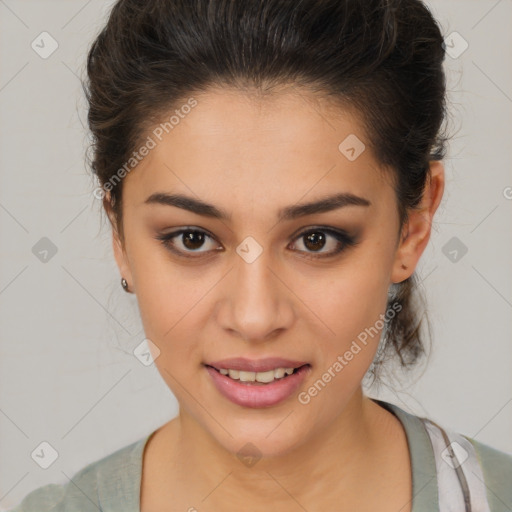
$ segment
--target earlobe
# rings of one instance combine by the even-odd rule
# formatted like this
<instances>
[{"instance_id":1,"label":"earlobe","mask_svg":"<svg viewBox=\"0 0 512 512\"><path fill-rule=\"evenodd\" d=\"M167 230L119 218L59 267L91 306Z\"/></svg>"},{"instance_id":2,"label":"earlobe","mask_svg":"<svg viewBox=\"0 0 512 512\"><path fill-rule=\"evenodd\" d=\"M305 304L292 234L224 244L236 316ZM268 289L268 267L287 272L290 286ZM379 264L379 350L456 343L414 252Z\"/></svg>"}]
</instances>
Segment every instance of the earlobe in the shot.
<instances>
[{"instance_id":1,"label":"earlobe","mask_svg":"<svg viewBox=\"0 0 512 512\"><path fill-rule=\"evenodd\" d=\"M441 201L444 190L444 167L442 161L432 161L430 164L430 180L427 180L420 204L416 209L408 211L408 219L402 231L401 240L395 256L395 262L392 270L391 283L398 283L403 281L412 275L425 248L430 238L432 222L435 213Z\"/></svg>"},{"instance_id":2,"label":"earlobe","mask_svg":"<svg viewBox=\"0 0 512 512\"><path fill-rule=\"evenodd\" d=\"M104 207L110 221L112 232L112 246L114 257L121 275L121 283L125 291L133 292L133 282L127 255L117 228L117 224L116 219L111 207L110 196L108 192L104 200Z\"/></svg>"},{"instance_id":3,"label":"earlobe","mask_svg":"<svg viewBox=\"0 0 512 512\"><path fill-rule=\"evenodd\" d=\"M123 248L117 231L113 227L112 234L112 246L115 259L120 272L122 281L121 282L125 291L133 292L133 282L131 273L127 258L126 252Z\"/></svg>"}]
</instances>

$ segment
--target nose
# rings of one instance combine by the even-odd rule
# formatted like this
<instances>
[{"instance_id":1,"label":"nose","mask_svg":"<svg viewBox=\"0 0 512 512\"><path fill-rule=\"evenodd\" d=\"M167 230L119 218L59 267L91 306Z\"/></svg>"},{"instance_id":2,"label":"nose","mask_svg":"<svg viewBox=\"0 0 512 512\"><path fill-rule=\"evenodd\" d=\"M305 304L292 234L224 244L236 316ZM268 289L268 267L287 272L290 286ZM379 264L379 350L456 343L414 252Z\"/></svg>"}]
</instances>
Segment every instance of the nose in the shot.
<instances>
[{"instance_id":1,"label":"nose","mask_svg":"<svg viewBox=\"0 0 512 512\"><path fill-rule=\"evenodd\" d=\"M256 260L249 262L238 256L234 267L224 285L223 296L218 313L218 319L222 328L229 331L244 340L253 342L267 341L285 330L290 328L294 320L293 294L280 277L278 268L273 268L271 259L268 254L269 251L264 250Z\"/></svg>"}]
</instances>

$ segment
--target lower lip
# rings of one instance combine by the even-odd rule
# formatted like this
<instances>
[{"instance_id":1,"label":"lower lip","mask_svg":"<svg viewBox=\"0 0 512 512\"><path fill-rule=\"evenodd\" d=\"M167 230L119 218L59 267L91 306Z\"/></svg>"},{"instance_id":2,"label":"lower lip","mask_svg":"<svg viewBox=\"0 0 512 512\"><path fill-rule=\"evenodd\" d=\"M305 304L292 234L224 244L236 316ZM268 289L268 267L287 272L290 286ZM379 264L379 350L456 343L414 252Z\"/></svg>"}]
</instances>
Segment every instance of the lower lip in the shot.
<instances>
[{"instance_id":1,"label":"lower lip","mask_svg":"<svg viewBox=\"0 0 512 512\"><path fill-rule=\"evenodd\" d=\"M224 375L211 367L206 366L206 369L210 375L217 389L222 395L238 405L253 408L261 408L275 405L289 398L303 382L311 369L310 365L304 365L294 373L284 378L271 383L262 385L252 384L245 384Z\"/></svg>"}]
</instances>

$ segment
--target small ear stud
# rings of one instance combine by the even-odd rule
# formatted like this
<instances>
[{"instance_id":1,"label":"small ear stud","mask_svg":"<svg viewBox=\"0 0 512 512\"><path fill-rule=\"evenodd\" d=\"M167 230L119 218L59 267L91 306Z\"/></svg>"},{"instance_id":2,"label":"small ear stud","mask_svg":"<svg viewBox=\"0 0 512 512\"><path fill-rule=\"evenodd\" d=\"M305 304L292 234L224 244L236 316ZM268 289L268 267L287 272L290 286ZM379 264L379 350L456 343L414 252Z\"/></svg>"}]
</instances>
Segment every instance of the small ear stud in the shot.
<instances>
[{"instance_id":1,"label":"small ear stud","mask_svg":"<svg viewBox=\"0 0 512 512\"><path fill-rule=\"evenodd\" d=\"M125 292L131 293L128 287L128 284L125 278L123 277L121 280L121 284Z\"/></svg>"}]
</instances>

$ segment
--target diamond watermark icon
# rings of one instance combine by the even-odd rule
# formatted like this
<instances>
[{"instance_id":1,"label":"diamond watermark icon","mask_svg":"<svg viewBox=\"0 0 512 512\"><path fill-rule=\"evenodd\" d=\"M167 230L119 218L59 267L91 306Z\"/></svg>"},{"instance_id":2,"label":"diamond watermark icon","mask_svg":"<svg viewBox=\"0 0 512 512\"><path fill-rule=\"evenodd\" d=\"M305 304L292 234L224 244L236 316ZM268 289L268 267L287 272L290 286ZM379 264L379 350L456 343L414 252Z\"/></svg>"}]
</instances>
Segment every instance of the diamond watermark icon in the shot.
<instances>
[{"instance_id":1,"label":"diamond watermark icon","mask_svg":"<svg viewBox=\"0 0 512 512\"><path fill-rule=\"evenodd\" d=\"M57 41L47 32L43 31L32 41L31 46L34 51L43 59L47 59L58 49L59 45Z\"/></svg>"},{"instance_id":2,"label":"diamond watermark icon","mask_svg":"<svg viewBox=\"0 0 512 512\"><path fill-rule=\"evenodd\" d=\"M237 457L242 463L248 467L252 467L261 459L262 455L261 451L252 443L248 442L237 452Z\"/></svg>"},{"instance_id":3,"label":"diamond watermark icon","mask_svg":"<svg viewBox=\"0 0 512 512\"><path fill-rule=\"evenodd\" d=\"M453 237L442 247L442 251L448 259L454 263L456 263L468 252L468 248L458 237Z\"/></svg>"},{"instance_id":4,"label":"diamond watermark icon","mask_svg":"<svg viewBox=\"0 0 512 512\"><path fill-rule=\"evenodd\" d=\"M458 443L454 441L441 453L442 459L454 469L458 467L464 463L467 459L469 455L467 451Z\"/></svg>"},{"instance_id":5,"label":"diamond watermark icon","mask_svg":"<svg viewBox=\"0 0 512 512\"><path fill-rule=\"evenodd\" d=\"M364 152L365 148L365 144L354 134L350 134L339 144L338 148L341 153L350 161L354 161Z\"/></svg>"},{"instance_id":6,"label":"diamond watermark icon","mask_svg":"<svg viewBox=\"0 0 512 512\"><path fill-rule=\"evenodd\" d=\"M160 353L160 349L152 341L146 338L133 350L133 353L138 360L145 366L150 366L159 357Z\"/></svg>"},{"instance_id":7,"label":"diamond watermark icon","mask_svg":"<svg viewBox=\"0 0 512 512\"><path fill-rule=\"evenodd\" d=\"M49 468L57 459L59 455L56 449L49 443L47 441L43 441L35 448L31 454L31 458L43 469Z\"/></svg>"},{"instance_id":8,"label":"diamond watermark icon","mask_svg":"<svg viewBox=\"0 0 512 512\"><path fill-rule=\"evenodd\" d=\"M467 50L469 46L468 42L464 39L460 33L455 31L446 36L442 45L448 55L453 59L457 59Z\"/></svg>"},{"instance_id":9,"label":"diamond watermark icon","mask_svg":"<svg viewBox=\"0 0 512 512\"><path fill-rule=\"evenodd\" d=\"M46 237L42 237L32 248L32 252L41 262L46 263L57 253L57 246L50 240Z\"/></svg>"},{"instance_id":10,"label":"diamond watermark icon","mask_svg":"<svg viewBox=\"0 0 512 512\"><path fill-rule=\"evenodd\" d=\"M263 247L252 237L248 236L240 243L236 249L237 254L243 258L247 263L251 263L255 261L259 257L263 251Z\"/></svg>"}]
</instances>

